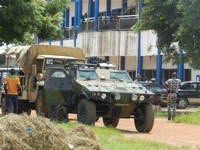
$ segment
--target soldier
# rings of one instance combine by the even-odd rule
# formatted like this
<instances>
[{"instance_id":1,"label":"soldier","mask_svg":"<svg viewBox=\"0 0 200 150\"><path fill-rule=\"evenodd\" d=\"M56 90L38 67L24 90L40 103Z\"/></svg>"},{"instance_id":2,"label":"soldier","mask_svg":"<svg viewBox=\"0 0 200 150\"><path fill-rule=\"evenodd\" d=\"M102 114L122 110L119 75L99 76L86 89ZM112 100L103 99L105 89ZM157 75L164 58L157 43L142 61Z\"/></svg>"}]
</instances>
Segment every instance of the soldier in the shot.
<instances>
[{"instance_id":1,"label":"soldier","mask_svg":"<svg viewBox=\"0 0 200 150\"><path fill-rule=\"evenodd\" d=\"M164 86L168 91L167 101L168 113L168 120L171 120L171 108L172 110L172 121L175 118L176 114L176 106L177 102L178 88L179 88L181 84L181 80L176 78L176 72L173 72L172 74L172 78L167 80L164 84Z\"/></svg>"}]
</instances>

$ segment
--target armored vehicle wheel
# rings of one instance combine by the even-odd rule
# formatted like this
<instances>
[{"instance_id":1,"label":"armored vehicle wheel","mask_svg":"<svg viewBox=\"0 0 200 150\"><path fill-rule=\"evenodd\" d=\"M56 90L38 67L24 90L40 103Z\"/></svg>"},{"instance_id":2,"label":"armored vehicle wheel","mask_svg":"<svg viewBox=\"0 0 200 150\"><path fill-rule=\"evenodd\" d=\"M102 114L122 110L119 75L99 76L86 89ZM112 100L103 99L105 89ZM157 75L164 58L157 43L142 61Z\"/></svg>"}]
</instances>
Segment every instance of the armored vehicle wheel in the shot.
<instances>
[{"instance_id":1,"label":"armored vehicle wheel","mask_svg":"<svg viewBox=\"0 0 200 150\"><path fill-rule=\"evenodd\" d=\"M39 91L36 99L35 107L37 115L41 115L45 117L49 117L49 104L44 103L44 95L43 91Z\"/></svg>"},{"instance_id":2,"label":"armored vehicle wheel","mask_svg":"<svg viewBox=\"0 0 200 150\"><path fill-rule=\"evenodd\" d=\"M78 122L79 122L83 124L90 125L94 125L96 120L96 108L94 102L84 99L82 99L79 104L78 107L77 118Z\"/></svg>"},{"instance_id":3,"label":"armored vehicle wheel","mask_svg":"<svg viewBox=\"0 0 200 150\"><path fill-rule=\"evenodd\" d=\"M143 132L148 133L152 130L154 123L154 113L153 108L151 103L146 103L142 104L138 106L139 108L137 114L135 114L135 120L134 118L135 126L138 132Z\"/></svg>"},{"instance_id":4,"label":"armored vehicle wheel","mask_svg":"<svg viewBox=\"0 0 200 150\"><path fill-rule=\"evenodd\" d=\"M103 116L103 122L106 127L109 126L111 127L116 128L119 122L119 118L104 118Z\"/></svg>"},{"instance_id":5,"label":"armored vehicle wheel","mask_svg":"<svg viewBox=\"0 0 200 150\"><path fill-rule=\"evenodd\" d=\"M51 121L66 122L68 122L68 113L66 107L59 105L55 105L53 104L49 106L49 116Z\"/></svg>"},{"instance_id":6,"label":"armored vehicle wheel","mask_svg":"<svg viewBox=\"0 0 200 150\"><path fill-rule=\"evenodd\" d=\"M1 100L1 108L2 114L6 114L7 110L6 111L6 106L5 97L2 97Z\"/></svg>"},{"instance_id":7,"label":"armored vehicle wheel","mask_svg":"<svg viewBox=\"0 0 200 150\"><path fill-rule=\"evenodd\" d=\"M43 103L43 112L45 117L49 118L49 106L50 108L49 104L45 103Z\"/></svg>"},{"instance_id":8,"label":"armored vehicle wheel","mask_svg":"<svg viewBox=\"0 0 200 150\"><path fill-rule=\"evenodd\" d=\"M28 107L28 101L23 100L19 100L18 103L18 114L25 113L27 113L29 116L31 113L31 112L29 108Z\"/></svg>"}]
</instances>

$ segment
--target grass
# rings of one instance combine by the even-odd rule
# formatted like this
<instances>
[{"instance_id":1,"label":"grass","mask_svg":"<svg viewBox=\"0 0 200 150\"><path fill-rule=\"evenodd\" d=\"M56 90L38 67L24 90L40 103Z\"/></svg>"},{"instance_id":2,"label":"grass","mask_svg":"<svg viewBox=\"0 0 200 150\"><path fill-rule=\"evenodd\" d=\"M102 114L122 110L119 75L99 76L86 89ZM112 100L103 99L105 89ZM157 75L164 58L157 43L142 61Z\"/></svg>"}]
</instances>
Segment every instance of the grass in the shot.
<instances>
[{"instance_id":1,"label":"grass","mask_svg":"<svg viewBox=\"0 0 200 150\"><path fill-rule=\"evenodd\" d=\"M200 106L197 111L192 113L184 113L177 115L174 121L174 122L178 123L182 123L191 124L200 125Z\"/></svg>"},{"instance_id":2,"label":"grass","mask_svg":"<svg viewBox=\"0 0 200 150\"><path fill-rule=\"evenodd\" d=\"M173 122L180 123L192 124L196 125L200 125L200 106L197 111L193 112L181 112L183 113L177 112L177 115L173 121ZM167 115L168 115L166 111L163 111L159 112L161 111L156 111L155 114L155 116L160 117L167 117Z\"/></svg>"},{"instance_id":3,"label":"grass","mask_svg":"<svg viewBox=\"0 0 200 150\"><path fill-rule=\"evenodd\" d=\"M101 147L102 145L103 150L134 150L142 150L140 149L147 150L161 150L159 149L166 150L176 150L181 149L167 144L157 142L153 142L148 140L132 138L133 137L129 138L124 137L122 132L116 129L112 128L101 127L97 127L89 126L96 134L98 136L100 143ZM66 124L57 124L55 125L67 130L71 128L77 124L78 123L70 122ZM186 150L189 148L187 147L181 147L182 150ZM141 134L143 134L142 132Z\"/></svg>"}]
</instances>

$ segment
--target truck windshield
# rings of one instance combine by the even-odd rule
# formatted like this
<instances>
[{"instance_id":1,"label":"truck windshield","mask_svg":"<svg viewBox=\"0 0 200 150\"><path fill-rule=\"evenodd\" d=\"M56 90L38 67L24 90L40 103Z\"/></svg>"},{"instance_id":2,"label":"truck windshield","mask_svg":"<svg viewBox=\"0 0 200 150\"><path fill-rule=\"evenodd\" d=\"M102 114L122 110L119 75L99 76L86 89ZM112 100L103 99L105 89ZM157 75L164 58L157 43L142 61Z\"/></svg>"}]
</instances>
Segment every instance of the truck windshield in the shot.
<instances>
[{"instance_id":1,"label":"truck windshield","mask_svg":"<svg viewBox=\"0 0 200 150\"><path fill-rule=\"evenodd\" d=\"M91 70L78 70L77 75L77 79L80 80L98 80L98 77L95 71Z\"/></svg>"},{"instance_id":2,"label":"truck windshield","mask_svg":"<svg viewBox=\"0 0 200 150\"><path fill-rule=\"evenodd\" d=\"M70 63L71 62L80 63L84 63L84 60L72 59L65 60L57 59L52 59L48 58L47 60L46 58L45 64L45 68L44 66L45 70L51 67L63 67L65 65Z\"/></svg>"},{"instance_id":3,"label":"truck windshield","mask_svg":"<svg viewBox=\"0 0 200 150\"><path fill-rule=\"evenodd\" d=\"M110 79L117 81L123 80L125 82L132 82L132 81L129 75L125 72L122 72L118 71L120 72L115 71L114 72L110 72Z\"/></svg>"}]
</instances>

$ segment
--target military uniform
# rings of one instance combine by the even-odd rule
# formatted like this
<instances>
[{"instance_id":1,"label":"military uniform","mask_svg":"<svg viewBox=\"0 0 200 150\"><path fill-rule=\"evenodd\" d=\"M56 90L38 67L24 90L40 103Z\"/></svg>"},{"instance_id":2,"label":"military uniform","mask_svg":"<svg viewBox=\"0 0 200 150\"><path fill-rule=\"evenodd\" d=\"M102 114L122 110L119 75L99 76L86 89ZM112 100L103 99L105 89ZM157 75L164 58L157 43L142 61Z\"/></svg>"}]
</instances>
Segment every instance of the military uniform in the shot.
<instances>
[{"instance_id":1,"label":"military uniform","mask_svg":"<svg viewBox=\"0 0 200 150\"><path fill-rule=\"evenodd\" d=\"M178 92L178 88L179 88L181 84L181 80L176 78L176 73L174 73L176 72L172 73L172 79L168 79L165 83L166 86L167 84L168 88L168 95L167 99L168 115L168 120L171 120L171 108L172 110L172 118L173 120L176 115L177 98Z\"/></svg>"}]
</instances>

